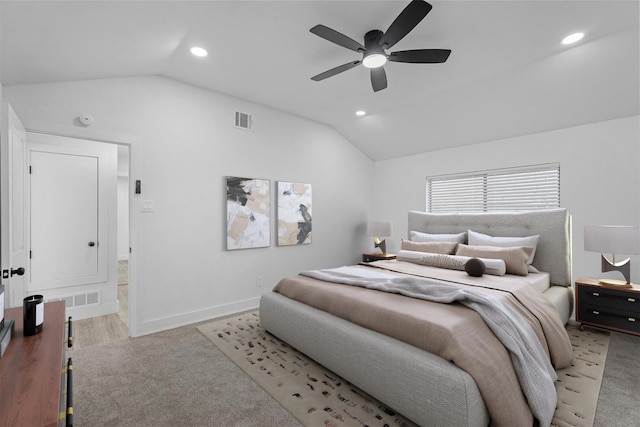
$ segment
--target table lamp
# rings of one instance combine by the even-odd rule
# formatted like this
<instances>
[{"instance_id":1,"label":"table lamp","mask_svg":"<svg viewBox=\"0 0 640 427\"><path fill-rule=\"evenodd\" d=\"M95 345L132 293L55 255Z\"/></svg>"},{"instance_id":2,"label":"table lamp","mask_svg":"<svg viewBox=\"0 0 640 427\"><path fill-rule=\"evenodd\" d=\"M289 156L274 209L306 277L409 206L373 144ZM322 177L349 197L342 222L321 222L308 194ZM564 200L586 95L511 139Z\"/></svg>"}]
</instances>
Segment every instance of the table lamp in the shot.
<instances>
[{"instance_id":1,"label":"table lamp","mask_svg":"<svg viewBox=\"0 0 640 427\"><path fill-rule=\"evenodd\" d=\"M386 241L379 238L383 237L387 237L391 236L391 221L370 221L367 226L367 235L374 237L374 248L380 248L383 254L386 254Z\"/></svg>"},{"instance_id":2,"label":"table lamp","mask_svg":"<svg viewBox=\"0 0 640 427\"><path fill-rule=\"evenodd\" d=\"M585 226L584 231L584 250L592 252L597 252L601 253L601 272L616 271L620 271L627 281L608 279L601 279L600 283L605 285L616 286L623 286L627 287L631 285L630 274L630 259L628 258L622 261L616 262L616 254L635 255L640 254L640 226L595 225L597 226ZM610 260L605 257L604 253L612 253L612 259Z\"/></svg>"}]
</instances>

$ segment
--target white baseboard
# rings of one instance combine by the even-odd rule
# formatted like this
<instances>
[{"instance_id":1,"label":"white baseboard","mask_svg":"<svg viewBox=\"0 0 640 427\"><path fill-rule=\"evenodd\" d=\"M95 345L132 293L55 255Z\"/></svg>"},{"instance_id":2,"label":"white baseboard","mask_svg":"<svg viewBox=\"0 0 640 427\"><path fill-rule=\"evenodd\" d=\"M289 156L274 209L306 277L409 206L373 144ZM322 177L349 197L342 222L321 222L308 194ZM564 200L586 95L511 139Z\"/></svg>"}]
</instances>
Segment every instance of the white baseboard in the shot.
<instances>
[{"instance_id":1,"label":"white baseboard","mask_svg":"<svg viewBox=\"0 0 640 427\"><path fill-rule=\"evenodd\" d=\"M119 307L118 302L111 302L113 303L99 304L94 304L85 306L71 307L66 307L66 317L71 316L75 320L80 320L114 313L118 313Z\"/></svg>"},{"instance_id":2,"label":"white baseboard","mask_svg":"<svg viewBox=\"0 0 640 427\"><path fill-rule=\"evenodd\" d=\"M132 328L132 336L141 336L192 324L250 310L257 309L259 306L260 297L250 299L222 305L208 308L201 310L145 321L143 321L139 328Z\"/></svg>"}]
</instances>

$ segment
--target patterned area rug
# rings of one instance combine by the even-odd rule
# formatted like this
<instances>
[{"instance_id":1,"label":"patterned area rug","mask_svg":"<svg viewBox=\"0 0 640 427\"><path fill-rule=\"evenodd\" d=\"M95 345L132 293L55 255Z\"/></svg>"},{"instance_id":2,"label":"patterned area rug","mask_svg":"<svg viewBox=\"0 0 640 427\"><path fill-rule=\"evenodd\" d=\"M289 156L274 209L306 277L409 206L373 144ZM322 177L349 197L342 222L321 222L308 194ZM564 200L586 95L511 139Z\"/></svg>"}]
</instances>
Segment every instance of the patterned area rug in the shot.
<instances>
[{"instance_id":1,"label":"patterned area rug","mask_svg":"<svg viewBox=\"0 0 640 427\"><path fill-rule=\"evenodd\" d=\"M198 330L220 349L236 364L304 425L333 427L344 426L392 426L409 427L417 425L412 422L273 336L260 327L258 311L253 311L199 326ZM581 332L575 323L567 326L574 350L574 360L571 367L558 371L559 381L555 382L558 395L558 406L551 426L564 427L592 427L609 341L609 333L589 329Z\"/></svg>"},{"instance_id":2,"label":"patterned area rug","mask_svg":"<svg viewBox=\"0 0 640 427\"><path fill-rule=\"evenodd\" d=\"M576 323L568 323L567 329L573 348L573 358L571 366L557 371L558 379L555 384L558 397L557 407L551 425L555 427L593 427L599 393L603 375L610 338L609 332L590 328L581 331Z\"/></svg>"}]
</instances>

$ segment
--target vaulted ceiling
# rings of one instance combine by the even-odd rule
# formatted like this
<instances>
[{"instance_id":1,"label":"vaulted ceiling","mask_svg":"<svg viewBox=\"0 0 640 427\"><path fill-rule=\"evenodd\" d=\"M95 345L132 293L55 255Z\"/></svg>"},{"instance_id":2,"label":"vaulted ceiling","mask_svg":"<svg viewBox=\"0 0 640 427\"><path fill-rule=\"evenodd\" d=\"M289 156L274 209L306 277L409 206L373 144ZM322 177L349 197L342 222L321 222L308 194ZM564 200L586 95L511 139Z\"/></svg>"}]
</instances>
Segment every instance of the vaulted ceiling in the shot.
<instances>
[{"instance_id":1,"label":"vaulted ceiling","mask_svg":"<svg viewBox=\"0 0 640 427\"><path fill-rule=\"evenodd\" d=\"M430 1L434 8L393 50L444 48L453 50L446 64L386 64L388 88L374 94L367 69L360 66L317 83L309 77L362 56L330 42L308 32L315 24L324 24L362 43L365 32L375 28L385 31L409 0L396 1L0 1L1 79L3 86L22 84L148 75L162 75L330 125L375 161L439 149L534 133L640 114L639 1L456 1ZM586 36L571 47L560 44L563 37L578 30ZM209 52L206 58L193 57L188 50L197 44ZM366 116L356 117L355 110L366 110Z\"/></svg>"}]
</instances>

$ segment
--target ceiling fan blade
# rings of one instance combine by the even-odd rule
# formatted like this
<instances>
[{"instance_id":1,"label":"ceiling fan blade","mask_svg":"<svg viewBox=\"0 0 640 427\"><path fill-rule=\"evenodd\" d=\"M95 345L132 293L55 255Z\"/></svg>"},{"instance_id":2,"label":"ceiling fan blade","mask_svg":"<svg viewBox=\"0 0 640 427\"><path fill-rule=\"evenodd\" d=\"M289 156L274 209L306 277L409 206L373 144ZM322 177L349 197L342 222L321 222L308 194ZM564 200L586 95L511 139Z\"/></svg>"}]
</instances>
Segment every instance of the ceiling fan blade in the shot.
<instances>
[{"instance_id":1,"label":"ceiling fan blade","mask_svg":"<svg viewBox=\"0 0 640 427\"><path fill-rule=\"evenodd\" d=\"M358 52L364 52L365 50L363 45L348 37L343 34L323 25L317 25L310 29L310 32L316 35L329 41L351 50Z\"/></svg>"},{"instance_id":2,"label":"ceiling fan blade","mask_svg":"<svg viewBox=\"0 0 640 427\"><path fill-rule=\"evenodd\" d=\"M371 81L374 92L377 92L386 88L387 86L387 80L386 73L383 67L376 68L371 68L370 74L371 76Z\"/></svg>"},{"instance_id":3,"label":"ceiling fan blade","mask_svg":"<svg viewBox=\"0 0 640 427\"><path fill-rule=\"evenodd\" d=\"M417 50L410 50L393 52L389 54L388 59L389 61L409 63L441 63L447 60L451 52L449 49L419 49Z\"/></svg>"},{"instance_id":4,"label":"ceiling fan blade","mask_svg":"<svg viewBox=\"0 0 640 427\"><path fill-rule=\"evenodd\" d=\"M312 80L316 81L320 81L333 76L340 73L348 70L360 64L362 62L359 60L353 61L339 66L319 74L311 78Z\"/></svg>"},{"instance_id":5,"label":"ceiling fan blade","mask_svg":"<svg viewBox=\"0 0 640 427\"><path fill-rule=\"evenodd\" d=\"M400 14L393 22L383 36L381 42L381 46L385 49L390 48L403 38L429 13L432 8L430 4L422 0L412 0L411 2Z\"/></svg>"}]
</instances>

